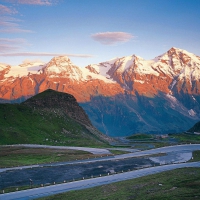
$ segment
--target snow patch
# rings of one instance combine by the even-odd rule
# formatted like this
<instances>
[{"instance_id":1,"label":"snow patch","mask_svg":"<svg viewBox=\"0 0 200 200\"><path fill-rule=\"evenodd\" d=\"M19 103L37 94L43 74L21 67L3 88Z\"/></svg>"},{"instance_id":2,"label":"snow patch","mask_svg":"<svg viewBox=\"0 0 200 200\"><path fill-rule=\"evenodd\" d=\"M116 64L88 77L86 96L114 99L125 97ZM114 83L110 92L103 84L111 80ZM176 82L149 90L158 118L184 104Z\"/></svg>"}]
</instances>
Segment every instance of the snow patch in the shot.
<instances>
[{"instance_id":1,"label":"snow patch","mask_svg":"<svg viewBox=\"0 0 200 200\"><path fill-rule=\"evenodd\" d=\"M171 86L171 90L172 90L174 86L177 82L178 81L174 80Z\"/></svg>"},{"instance_id":2,"label":"snow patch","mask_svg":"<svg viewBox=\"0 0 200 200\"><path fill-rule=\"evenodd\" d=\"M125 59L123 61L123 65L122 66L124 71L125 71L130 68L131 64L132 65L135 58L134 56L127 56L129 57L125 57Z\"/></svg>"},{"instance_id":3,"label":"snow patch","mask_svg":"<svg viewBox=\"0 0 200 200\"><path fill-rule=\"evenodd\" d=\"M195 116L196 114L196 113L193 109L189 109L191 110L188 110L189 115L191 116Z\"/></svg>"},{"instance_id":4,"label":"snow patch","mask_svg":"<svg viewBox=\"0 0 200 200\"><path fill-rule=\"evenodd\" d=\"M167 95L165 96L173 102L177 102L177 99L173 96L169 94L165 94Z\"/></svg>"},{"instance_id":5,"label":"snow patch","mask_svg":"<svg viewBox=\"0 0 200 200\"><path fill-rule=\"evenodd\" d=\"M32 78L30 77L28 78L31 80L32 84L32 86L34 82Z\"/></svg>"},{"instance_id":6,"label":"snow patch","mask_svg":"<svg viewBox=\"0 0 200 200\"><path fill-rule=\"evenodd\" d=\"M86 68L80 68L82 72L82 79L81 79L82 81L94 79L98 79L108 83L117 83L111 79L110 80L110 76L106 74L106 76L102 74L106 73L104 72L106 71L101 70L101 73L97 74L93 73Z\"/></svg>"},{"instance_id":7,"label":"snow patch","mask_svg":"<svg viewBox=\"0 0 200 200\"><path fill-rule=\"evenodd\" d=\"M159 73L155 70L153 65L154 61L152 60L146 60L148 61L144 60L140 60L137 64L137 68L136 66L135 71L136 72L142 75L145 74L143 75L147 74L151 74L157 76L159 76Z\"/></svg>"},{"instance_id":8,"label":"snow patch","mask_svg":"<svg viewBox=\"0 0 200 200\"><path fill-rule=\"evenodd\" d=\"M134 82L138 82L142 84L146 83L144 82L146 81L138 80L134 80Z\"/></svg>"},{"instance_id":9,"label":"snow patch","mask_svg":"<svg viewBox=\"0 0 200 200\"><path fill-rule=\"evenodd\" d=\"M1 63L0 64L0 71L2 71L6 69L7 67L8 69L8 65Z\"/></svg>"},{"instance_id":10,"label":"snow patch","mask_svg":"<svg viewBox=\"0 0 200 200\"><path fill-rule=\"evenodd\" d=\"M192 94L192 98L195 102L196 100Z\"/></svg>"},{"instance_id":11,"label":"snow patch","mask_svg":"<svg viewBox=\"0 0 200 200\"><path fill-rule=\"evenodd\" d=\"M12 77L21 77L26 76L31 73L32 74L38 74L36 73L44 67L43 64L44 63L31 63L31 64L24 66L16 65L18 66L13 66L11 67L9 72L6 75L5 73L5 78Z\"/></svg>"}]
</instances>

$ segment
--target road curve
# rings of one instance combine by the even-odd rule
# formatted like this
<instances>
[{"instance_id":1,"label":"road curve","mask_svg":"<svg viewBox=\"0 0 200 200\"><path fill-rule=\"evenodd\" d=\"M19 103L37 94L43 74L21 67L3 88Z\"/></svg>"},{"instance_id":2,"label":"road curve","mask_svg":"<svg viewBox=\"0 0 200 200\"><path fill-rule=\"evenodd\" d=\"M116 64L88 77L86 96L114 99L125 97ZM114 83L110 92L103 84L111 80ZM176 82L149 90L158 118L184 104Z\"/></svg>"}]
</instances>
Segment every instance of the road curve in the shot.
<instances>
[{"instance_id":1,"label":"road curve","mask_svg":"<svg viewBox=\"0 0 200 200\"><path fill-rule=\"evenodd\" d=\"M58 149L64 149L79 150L89 152L93 154L111 154L110 151L105 148L104 149L102 148L95 148L85 147L81 147L65 146L54 146L46 145L30 144L17 144L13 145L1 145L4 146L10 147L9 146L19 147L36 148L41 148Z\"/></svg>"},{"instance_id":2,"label":"road curve","mask_svg":"<svg viewBox=\"0 0 200 200\"><path fill-rule=\"evenodd\" d=\"M188 163L174 164L169 165L165 165L154 167L137 170L118 174L101 177L90 179L72 182L44 187L22 191L14 192L0 195L0 200L22 200L35 199L41 197L48 196L73 190L79 190L93 187L112 183L140 177L152 174L154 174L179 168L190 167L200 167L200 162L192 162Z\"/></svg>"},{"instance_id":3,"label":"road curve","mask_svg":"<svg viewBox=\"0 0 200 200\"><path fill-rule=\"evenodd\" d=\"M101 161L108 161L113 160L130 158L134 157L147 156L154 154L163 153L172 153L170 152L177 153L182 151L187 152L191 152L196 150L200 150L200 144L189 144L187 145L179 145L163 147L149 150L141 151L133 153L129 153L120 155L106 157L90 159L73 161L56 163L47 164L33 165L20 167L6 168L0 168L0 173L6 171L11 170L15 170L31 168L35 167L54 166L65 165L72 164L85 163L89 163ZM180 160L177 162L184 162L188 160L186 160ZM36 149L36 145L32 145L28 147L34 146L32 147ZM172 159L170 162L174 163L174 161ZM37 145L37 149L40 146L42 145ZM52 147L54 148L54 146L48 146L49 148ZM47 145L43 145L41 146L45 146ZM84 147L79 147L82 148Z\"/></svg>"}]
</instances>

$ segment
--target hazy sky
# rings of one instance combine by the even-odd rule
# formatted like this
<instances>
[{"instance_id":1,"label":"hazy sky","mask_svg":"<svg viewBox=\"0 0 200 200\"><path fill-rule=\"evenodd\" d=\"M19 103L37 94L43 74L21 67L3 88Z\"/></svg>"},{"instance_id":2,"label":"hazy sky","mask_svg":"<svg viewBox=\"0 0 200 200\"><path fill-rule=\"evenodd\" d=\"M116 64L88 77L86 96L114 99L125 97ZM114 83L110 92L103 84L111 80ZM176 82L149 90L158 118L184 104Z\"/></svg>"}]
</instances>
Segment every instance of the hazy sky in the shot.
<instances>
[{"instance_id":1,"label":"hazy sky","mask_svg":"<svg viewBox=\"0 0 200 200\"><path fill-rule=\"evenodd\" d=\"M172 47L181 48L200 56L200 0L0 0L0 63L19 64L26 60L41 60L47 62L53 57L60 54L65 54L69 56L73 63L79 66L85 66L92 63L97 63L119 57L135 54L147 59L153 58L165 52Z\"/></svg>"}]
</instances>

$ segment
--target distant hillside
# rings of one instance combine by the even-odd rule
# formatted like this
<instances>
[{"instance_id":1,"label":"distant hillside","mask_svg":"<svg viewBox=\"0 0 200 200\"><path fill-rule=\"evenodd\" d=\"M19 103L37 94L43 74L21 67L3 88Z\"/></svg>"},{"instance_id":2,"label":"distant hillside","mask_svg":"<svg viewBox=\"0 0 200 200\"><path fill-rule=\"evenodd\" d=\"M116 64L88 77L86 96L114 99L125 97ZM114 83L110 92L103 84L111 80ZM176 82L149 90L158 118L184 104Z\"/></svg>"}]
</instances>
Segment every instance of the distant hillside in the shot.
<instances>
[{"instance_id":1,"label":"distant hillside","mask_svg":"<svg viewBox=\"0 0 200 200\"><path fill-rule=\"evenodd\" d=\"M197 122L192 128L187 131L189 132L200 132L200 122Z\"/></svg>"},{"instance_id":2,"label":"distant hillside","mask_svg":"<svg viewBox=\"0 0 200 200\"><path fill-rule=\"evenodd\" d=\"M72 95L55 91L49 89L35 96L20 104L0 104L0 144L34 143L41 144L61 145L78 146L100 146L108 144L109 137L106 136L98 131L92 126L90 121L88 117L85 113L83 109L79 106L75 99Z\"/></svg>"}]
</instances>

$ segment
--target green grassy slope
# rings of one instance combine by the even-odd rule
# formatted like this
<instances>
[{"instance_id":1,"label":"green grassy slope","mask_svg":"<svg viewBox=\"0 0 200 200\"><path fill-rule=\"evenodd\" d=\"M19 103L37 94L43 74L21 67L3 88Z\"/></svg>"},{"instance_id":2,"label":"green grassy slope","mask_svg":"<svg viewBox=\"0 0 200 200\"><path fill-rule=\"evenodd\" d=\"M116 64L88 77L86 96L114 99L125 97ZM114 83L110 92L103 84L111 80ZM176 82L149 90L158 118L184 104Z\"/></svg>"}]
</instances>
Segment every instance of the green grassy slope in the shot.
<instances>
[{"instance_id":1,"label":"green grassy slope","mask_svg":"<svg viewBox=\"0 0 200 200\"><path fill-rule=\"evenodd\" d=\"M91 153L83 151L75 150L63 149L59 149L39 148L27 148L19 146L0 146L0 168L27 165L37 164L46 163L59 162L70 161L78 159L78 160L92 158L99 157L103 155L95 155Z\"/></svg>"},{"instance_id":2,"label":"green grassy slope","mask_svg":"<svg viewBox=\"0 0 200 200\"><path fill-rule=\"evenodd\" d=\"M129 139L140 140L153 139L152 135L148 134L138 133L139 134L134 134L130 136L126 137Z\"/></svg>"},{"instance_id":3,"label":"green grassy slope","mask_svg":"<svg viewBox=\"0 0 200 200\"><path fill-rule=\"evenodd\" d=\"M200 143L200 135L191 134L187 133L180 133L178 134L169 134L169 136L174 138L179 139L177 140L181 143Z\"/></svg>"},{"instance_id":4,"label":"green grassy slope","mask_svg":"<svg viewBox=\"0 0 200 200\"><path fill-rule=\"evenodd\" d=\"M200 199L200 168L183 168L157 174L125 181L120 182L96 187L83 190L76 191L72 191L65 193L43 198L40 200L51 200L56 199L63 200L67 199L68 200L121 200L128 200L132 199L137 200L177 200Z\"/></svg>"},{"instance_id":5,"label":"green grassy slope","mask_svg":"<svg viewBox=\"0 0 200 200\"><path fill-rule=\"evenodd\" d=\"M23 104L0 104L0 145L7 144L20 144L24 143L37 144L61 145L78 146L104 146L108 144L97 136L99 134L95 134L88 130L84 124L75 119L70 116L61 108L57 107L55 102L55 107L47 105L45 107L37 106L33 108L27 105ZM38 95L42 95L45 96L45 92ZM57 96L57 92L54 92L54 98L56 94ZM58 100L60 98L58 94ZM39 97L34 97L37 99ZM63 105L65 102L63 100ZM77 115L80 113L78 111ZM73 110L70 111L73 113Z\"/></svg>"}]
</instances>

